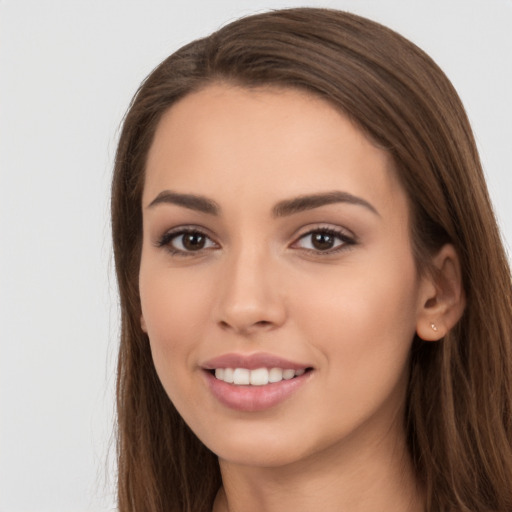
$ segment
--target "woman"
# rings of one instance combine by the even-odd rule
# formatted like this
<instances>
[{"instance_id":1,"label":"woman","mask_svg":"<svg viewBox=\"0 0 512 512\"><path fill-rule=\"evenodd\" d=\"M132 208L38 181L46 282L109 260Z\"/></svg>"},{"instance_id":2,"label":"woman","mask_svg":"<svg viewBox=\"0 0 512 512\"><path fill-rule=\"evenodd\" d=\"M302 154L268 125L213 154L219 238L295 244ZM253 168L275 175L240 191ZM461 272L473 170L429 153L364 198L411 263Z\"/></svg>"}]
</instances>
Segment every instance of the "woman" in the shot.
<instances>
[{"instance_id":1,"label":"woman","mask_svg":"<svg viewBox=\"0 0 512 512\"><path fill-rule=\"evenodd\" d=\"M113 239L122 310L122 328L118 375L119 457L119 511L351 510L466 511L512 509L512 301L510 273L491 208L472 134L462 106L448 79L423 52L391 30L355 15L323 9L292 9L244 18L180 49L154 70L139 90L126 117L119 144L112 193Z\"/></svg>"}]
</instances>

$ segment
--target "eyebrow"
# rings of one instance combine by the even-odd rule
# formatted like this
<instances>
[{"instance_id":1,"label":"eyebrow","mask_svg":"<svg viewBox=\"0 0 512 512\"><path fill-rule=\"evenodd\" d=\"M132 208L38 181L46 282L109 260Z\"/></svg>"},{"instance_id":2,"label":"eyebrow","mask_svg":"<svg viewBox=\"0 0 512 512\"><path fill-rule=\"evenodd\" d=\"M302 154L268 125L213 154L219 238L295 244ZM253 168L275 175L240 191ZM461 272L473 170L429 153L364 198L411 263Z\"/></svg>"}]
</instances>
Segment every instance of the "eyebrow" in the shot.
<instances>
[{"instance_id":1,"label":"eyebrow","mask_svg":"<svg viewBox=\"0 0 512 512\"><path fill-rule=\"evenodd\" d=\"M155 199L146 207L148 208L152 208L159 204L173 204L204 213L214 215L218 215L220 211L219 205L214 201L204 197L192 194L185 194L173 192L168 190L164 190L157 195Z\"/></svg>"},{"instance_id":2,"label":"eyebrow","mask_svg":"<svg viewBox=\"0 0 512 512\"><path fill-rule=\"evenodd\" d=\"M345 203L364 207L376 215L381 216L375 207L365 200L346 192L338 191L332 191L330 192L300 196L292 199L280 201L273 207L272 211L273 217L282 217L291 215L323 206L336 203ZM169 190L164 190L157 195L146 208L152 208L160 204L173 204L215 216L219 215L221 210L219 205L214 201L205 197L192 194L186 194L173 192Z\"/></svg>"},{"instance_id":3,"label":"eyebrow","mask_svg":"<svg viewBox=\"0 0 512 512\"><path fill-rule=\"evenodd\" d=\"M364 207L376 215L381 216L375 207L365 200L346 192L338 191L331 191L331 192L309 195L300 196L290 200L285 200L277 203L273 209L273 217L281 217L290 215L327 205L337 203L346 203Z\"/></svg>"}]
</instances>

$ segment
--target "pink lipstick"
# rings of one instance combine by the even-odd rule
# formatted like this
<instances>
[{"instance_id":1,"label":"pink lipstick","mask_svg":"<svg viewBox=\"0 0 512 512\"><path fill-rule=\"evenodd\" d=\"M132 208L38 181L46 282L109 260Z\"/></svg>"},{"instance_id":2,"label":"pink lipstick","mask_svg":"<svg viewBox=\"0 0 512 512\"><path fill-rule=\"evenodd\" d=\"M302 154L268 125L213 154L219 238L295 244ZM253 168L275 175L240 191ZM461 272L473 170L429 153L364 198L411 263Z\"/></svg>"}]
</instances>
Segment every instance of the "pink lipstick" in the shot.
<instances>
[{"instance_id":1,"label":"pink lipstick","mask_svg":"<svg viewBox=\"0 0 512 512\"><path fill-rule=\"evenodd\" d=\"M207 384L213 395L224 405L230 408L242 411L251 412L261 411L275 406L286 400L311 378L312 369L311 365L287 360L269 353L260 353L248 355L232 353L220 356L207 361L202 364Z\"/></svg>"}]
</instances>

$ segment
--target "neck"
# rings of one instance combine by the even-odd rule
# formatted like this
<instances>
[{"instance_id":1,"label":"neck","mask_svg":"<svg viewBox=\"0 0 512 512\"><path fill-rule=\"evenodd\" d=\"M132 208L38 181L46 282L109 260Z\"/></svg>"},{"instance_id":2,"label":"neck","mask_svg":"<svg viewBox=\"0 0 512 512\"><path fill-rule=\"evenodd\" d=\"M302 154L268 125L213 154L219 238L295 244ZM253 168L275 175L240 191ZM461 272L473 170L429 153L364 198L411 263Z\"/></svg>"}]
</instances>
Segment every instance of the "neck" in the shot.
<instances>
[{"instance_id":1,"label":"neck","mask_svg":"<svg viewBox=\"0 0 512 512\"><path fill-rule=\"evenodd\" d=\"M367 439L362 443L353 443L354 439L335 446L330 446L322 452L301 461L278 467L249 467L220 460L223 484L215 503L214 512L281 512L286 509L301 512L316 510L324 512L422 512L424 500L415 478L405 442L405 435L396 436L389 433L386 438L371 442Z\"/></svg>"}]
</instances>

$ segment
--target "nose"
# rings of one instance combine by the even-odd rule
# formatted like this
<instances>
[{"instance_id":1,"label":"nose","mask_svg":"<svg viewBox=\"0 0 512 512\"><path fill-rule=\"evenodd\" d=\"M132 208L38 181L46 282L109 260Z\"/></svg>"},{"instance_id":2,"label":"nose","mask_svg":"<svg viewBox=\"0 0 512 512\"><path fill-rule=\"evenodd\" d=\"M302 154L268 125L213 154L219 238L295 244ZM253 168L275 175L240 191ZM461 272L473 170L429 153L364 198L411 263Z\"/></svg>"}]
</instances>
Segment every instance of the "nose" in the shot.
<instances>
[{"instance_id":1,"label":"nose","mask_svg":"<svg viewBox=\"0 0 512 512\"><path fill-rule=\"evenodd\" d=\"M219 278L218 298L216 315L218 324L221 328L238 334L249 335L274 329L282 325L285 321L286 317L285 296L283 288L279 286L279 272L272 258L256 250L246 250L227 258Z\"/></svg>"}]
</instances>

